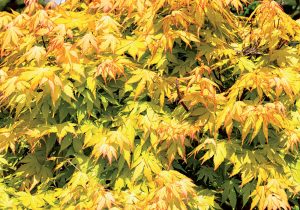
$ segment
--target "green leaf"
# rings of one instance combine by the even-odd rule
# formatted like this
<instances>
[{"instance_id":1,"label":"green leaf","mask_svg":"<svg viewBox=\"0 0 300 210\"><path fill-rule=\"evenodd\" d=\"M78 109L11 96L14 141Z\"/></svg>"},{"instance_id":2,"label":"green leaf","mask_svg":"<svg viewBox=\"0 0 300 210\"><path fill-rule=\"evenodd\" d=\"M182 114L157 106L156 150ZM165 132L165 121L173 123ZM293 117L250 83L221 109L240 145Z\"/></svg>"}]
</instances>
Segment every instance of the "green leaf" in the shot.
<instances>
[{"instance_id":1,"label":"green leaf","mask_svg":"<svg viewBox=\"0 0 300 210\"><path fill-rule=\"evenodd\" d=\"M73 141L73 137L69 134L67 135L62 139L59 152L60 153L71 145Z\"/></svg>"},{"instance_id":2,"label":"green leaf","mask_svg":"<svg viewBox=\"0 0 300 210\"><path fill-rule=\"evenodd\" d=\"M72 143L75 152L77 153L81 153L82 151L83 146L83 142L81 138L73 138L73 145Z\"/></svg>"}]
</instances>

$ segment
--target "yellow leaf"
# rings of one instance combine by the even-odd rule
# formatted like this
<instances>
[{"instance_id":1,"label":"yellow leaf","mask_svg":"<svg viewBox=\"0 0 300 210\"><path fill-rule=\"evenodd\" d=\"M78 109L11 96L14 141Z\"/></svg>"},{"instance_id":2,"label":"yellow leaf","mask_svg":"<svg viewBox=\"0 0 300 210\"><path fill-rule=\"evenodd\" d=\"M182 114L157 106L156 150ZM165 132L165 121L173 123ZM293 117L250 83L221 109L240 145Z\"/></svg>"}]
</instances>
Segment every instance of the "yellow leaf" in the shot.
<instances>
[{"instance_id":1,"label":"yellow leaf","mask_svg":"<svg viewBox=\"0 0 300 210\"><path fill-rule=\"evenodd\" d=\"M5 31L2 45L2 50L6 49L9 46L13 44L13 45L17 46L19 42L19 37L24 35L23 34L22 32L18 27L11 25L10 24L7 28L6 33Z\"/></svg>"},{"instance_id":2,"label":"yellow leaf","mask_svg":"<svg viewBox=\"0 0 300 210\"><path fill-rule=\"evenodd\" d=\"M268 142L268 124L265 120L263 123L263 132L266 139L266 142Z\"/></svg>"},{"instance_id":3,"label":"yellow leaf","mask_svg":"<svg viewBox=\"0 0 300 210\"><path fill-rule=\"evenodd\" d=\"M145 164L142 160L139 165L135 167L134 172L132 178L131 177L132 182L135 182L137 178L141 175L142 175L142 172L144 168Z\"/></svg>"},{"instance_id":4,"label":"yellow leaf","mask_svg":"<svg viewBox=\"0 0 300 210\"><path fill-rule=\"evenodd\" d=\"M84 35L79 41L77 45L78 46L80 46L84 54L88 53L91 48L92 47L98 51L98 45L96 37L91 33L88 33Z\"/></svg>"},{"instance_id":5,"label":"yellow leaf","mask_svg":"<svg viewBox=\"0 0 300 210\"><path fill-rule=\"evenodd\" d=\"M17 136L10 130L5 128L0 128L0 139L1 137L0 146L0 152L5 151L9 148L11 148L14 153L15 151L15 144L17 140Z\"/></svg>"},{"instance_id":6,"label":"yellow leaf","mask_svg":"<svg viewBox=\"0 0 300 210\"><path fill-rule=\"evenodd\" d=\"M72 86L69 84L67 86L66 84L63 88L63 92L69 97L75 100L75 96L74 95Z\"/></svg>"},{"instance_id":7,"label":"yellow leaf","mask_svg":"<svg viewBox=\"0 0 300 210\"><path fill-rule=\"evenodd\" d=\"M86 81L87 83L87 88L91 91L95 98L96 96L96 79L91 77L88 77Z\"/></svg>"},{"instance_id":8,"label":"yellow leaf","mask_svg":"<svg viewBox=\"0 0 300 210\"><path fill-rule=\"evenodd\" d=\"M146 84L146 79L142 78L140 82L138 84L135 91L135 98L134 96L135 99L142 93L145 88Z\"/></svg>"},{"instance_id":9,"label":"yellow leaf","mask_svg":"<svg viewBox=\"0 0 300 210\"><path fill-rule=\"evenodd\" d=\"M223 143L218 143L216 146L215 152L217 152L214 155L213 159L214 165L214 170L216 170L225 159L227 155L227 151L225 146L225 142L221 142Z\"/></svg>"},{"instance_id":10,"label":"yellow leaf","mask_svg":"<svg viewBox=\"0 0 300 210\"><path fill-rule=\"evenodd\" d=\"M252 123L252 119L250 118L249 118L245 121L247 122L243 125L242 134L242 141L243 143L248 134L251 128Z\"/></svg>"},{"instance_id":11,"label":"yellow leaf","mask_svg":"<svg viewBox=\"0 0 300 210\"><path fill-rule=\"evenodd\" d=\"M258 120L256 120L253 133L252 136L252 141L258 133L262 125L263 119L263 117L261 116L259 116Z\"/></svg>"},{"instance_id":12,"label":"yellow leaf","mask_svg":"<svg viewBox=\"0 0 300 210\"><path fill-rule=\"evenodd\" d=\"M147 50L147 46L145 42L141 41L134 41L134 42L129 44L129 47L128 51L129 55L131 55L135 60L137 57L138 61L146 51Z\"/></svg>"},{"instance_id":13,"label":"yellow leaf","mask_svg":"<svg viewBox=\"0 0 300 210\"><path fill-rule=\"evenodd\" d=\"M75 46L69 43L64 43L61 49L57 49L56 48L57 56L56 58L59 63L64 63L68 64L72 66L74 64L79 63L79 57L77 52Z\"/></svg>"},{"instance_id":14,"label":"yellow leaf","mask_svg":"<svg viewBox=\"0 0 300 210\"><path fill-rule=\"evenodd\" d=\"M153 177L152 173L149 167L145 166L144 169L144 174L146 178L148 181L152 181L152 177Z\"/></svg>"},{"instance_id":15,"label":"yellow leaf","mask_svg":"<svg viewBox=\"0 0 300 210\"><path fill-rule=\"evenodd\" d=\"M41 60L45 60L46 51L44 47L36 46L32 47L26 54L25 53L26 59L28 62L34 59L39 65Z\"/></svg>"},{"instance_id":16,"label":"yellow leaf","mask_svg":"<svg viewBox=\"0 0 300 210\"><path fill-rule=\"evenodd\" d=\"M101 39L100 50L105 51L110 47L110 50L114 53L116 49L117 44L121 43L120 42L118 38L111 34L108 34L104 35Z\"/></svg>"}]
</instances>

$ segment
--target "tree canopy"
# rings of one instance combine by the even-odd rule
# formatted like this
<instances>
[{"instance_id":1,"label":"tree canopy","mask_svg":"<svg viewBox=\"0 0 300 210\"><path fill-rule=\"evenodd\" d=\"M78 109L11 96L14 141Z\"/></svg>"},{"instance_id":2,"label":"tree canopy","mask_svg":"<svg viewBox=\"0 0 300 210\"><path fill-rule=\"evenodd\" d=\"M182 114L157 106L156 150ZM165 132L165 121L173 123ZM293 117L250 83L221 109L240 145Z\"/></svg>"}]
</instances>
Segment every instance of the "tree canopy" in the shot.
<instances>
[{"instance_id":1,"label":"tree canopy","mask_svg":"<svg viewBox=\"0 0 300 210\"><path fill-rule=\"evenodd\" d=\"M0 208L7 209L155 209L161 210L174 209L296 209L299 204L300 180L300 160L299 153L300 131L300 24L284 12L282 6L275 1L267 0L260 1L246 17L242 14L252 1L238 0L69 0L59 6L52 1L43 7L37 0L24 0L25 7L22 11L0 12L0 196Z\"/></svg>"}]
</instances>

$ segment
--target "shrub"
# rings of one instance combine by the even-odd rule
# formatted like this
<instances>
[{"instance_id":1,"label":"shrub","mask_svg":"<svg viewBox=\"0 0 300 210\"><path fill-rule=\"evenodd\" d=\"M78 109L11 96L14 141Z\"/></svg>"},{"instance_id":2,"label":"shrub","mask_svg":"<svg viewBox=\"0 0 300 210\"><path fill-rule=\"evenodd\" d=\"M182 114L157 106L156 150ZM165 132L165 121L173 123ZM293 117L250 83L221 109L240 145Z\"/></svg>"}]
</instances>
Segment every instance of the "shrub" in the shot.
<instances>
[{"instance_id":1,"label":"shrub","mask_svg":"<svg viewBox=\"0 0 300 210\"><path fill-rule=\"evenodd\" d=\"M50 208L81 209L214 209L222 208L297 209L300 186L300 162L298 145L300 141L300 74L299 55L300 25L285 14L276 1L263 0L248 18L237 15L231 11L240 13L247 0L113 0L98 0L88 1L70 0L60 6L50 3L43 7L34 0L25 0L26 7L23 12L0 12L1 69L0 74L1 112L0 117L0 207L4 209L46 209Z\"/></svg>"}]
</instances>

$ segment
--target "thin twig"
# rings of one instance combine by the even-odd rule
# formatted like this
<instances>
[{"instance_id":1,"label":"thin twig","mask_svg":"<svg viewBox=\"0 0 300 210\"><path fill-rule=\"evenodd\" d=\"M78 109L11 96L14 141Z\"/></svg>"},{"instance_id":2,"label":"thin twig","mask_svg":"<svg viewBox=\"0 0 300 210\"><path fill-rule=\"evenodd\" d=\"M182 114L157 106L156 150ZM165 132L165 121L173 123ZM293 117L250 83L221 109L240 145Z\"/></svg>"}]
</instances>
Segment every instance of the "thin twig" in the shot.
<instances>
[{"instance_id":1,"label":"thin twig","mask_svg":"<svg viewBox=\"0 0 300 210\"><path fill-rule=\"evenodd\" d=\"M181 104L186 111L187 112L189 112L189 109L186 105L182 100L182 95L179 89L179 82L177 78L176 81L176 86L178 98L179 103Z\"/></svg>"}]
</instances>

